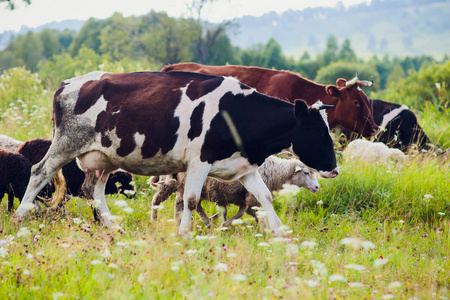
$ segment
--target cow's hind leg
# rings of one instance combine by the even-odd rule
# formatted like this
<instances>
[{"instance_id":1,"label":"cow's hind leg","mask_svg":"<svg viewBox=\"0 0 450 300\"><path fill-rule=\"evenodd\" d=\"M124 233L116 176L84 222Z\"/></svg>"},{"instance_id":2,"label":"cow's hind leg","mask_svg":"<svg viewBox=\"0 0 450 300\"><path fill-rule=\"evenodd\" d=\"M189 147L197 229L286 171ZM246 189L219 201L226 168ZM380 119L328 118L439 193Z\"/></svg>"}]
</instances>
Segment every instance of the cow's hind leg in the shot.
<instances>
[{"instance_id":1,"label":"cow's hind leg","mask_svg":"<svg viewBox=\"0 0 450 300\"><path fill-rule=\"evenodd\" d=\"M76 157L76 153L67 154L60 148L54 140L47 153L41 161L33 166L31 170L31 176L24 196L14 216L16 219L23 220L27 215L29 210L33 208L31 204L32 204L37 195L56 173L60 169L66 164Z\"/></svg>"},{"instance_id":2,"label":"cow's hind leg","mask_svg":"<svg viewBox=\"0 0 450 300\"><path fill-rule=\"evenodd\" d=\"M183 196L183 202L184 206L183 210L182 219L179 228L179 234L186 237L189 230L190 222L192 217L192 213L197 207L199 203L201 193L204 182L212 166L206 163L201 164L197 164L188 167L186 174L185 188Z\"/></svg>"},{"instance_id":3,"label":"cow's hind leg","mask_svg":"<svg viewBox=\"0 0 450 300\"><path fill-rule=\"evenodd\" d=\"M241 182L248 191L253 194L264 209L267 215L266 215L270 229L274 231L275 235L283 235L282 228L282 224L275 211L272 205L272 198L271 194L269 190L262 179L259 173L256 171L243 176L240 180Z\"/></svg>"},{"instance_id":4,"label":"cow's hind leg","mask_svg":"<svg viewBox=\"0 0 450 300\"><path fill-rule=\"evenodd\" d=\"M107 227L111 229L112 227L112 217L106 202L105 195L105 189L106 183L108 176L101 176L97 178L91 176L87 176L84 182L88 181L86 184L90 185L95 184L93 194L88 193L87 197L90 198L92 194L93 202L94 218L96 217ZM83 186L86 185L83 182Z\"/></svg>"}]
</instances>

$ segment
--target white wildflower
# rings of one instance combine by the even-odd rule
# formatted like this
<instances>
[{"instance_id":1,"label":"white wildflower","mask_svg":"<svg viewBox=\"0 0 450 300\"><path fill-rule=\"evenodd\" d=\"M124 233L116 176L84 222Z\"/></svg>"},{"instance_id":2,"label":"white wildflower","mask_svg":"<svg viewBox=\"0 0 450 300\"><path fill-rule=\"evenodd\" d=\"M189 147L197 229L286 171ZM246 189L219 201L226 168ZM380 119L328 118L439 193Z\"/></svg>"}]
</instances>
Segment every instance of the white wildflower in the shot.
<instances>
[{"instance_id":1,"label":"white wildflower","mask_svg":"<svg viewBox=\"0 0 450 300\"><path fill-rule=\"evenodd\" d=\"M294 244L289 244L287 245L286 246L286 255L291 257L293 256L297 256L299 253L298 245Z\"/></svg>"},{"instance_id":2,"label":"white wildflower","mask_svg":"<svg viewBox=\"0 0 450 300\"><path fill-rule=\"evenodd\" d=\"M300 245L301 248L306 249L310 249L310 250L314 249L317 244L316 242L312 241L303 241Z\"/></svg>"},{"instance_id":3,"label":"white wildflower","mask_svg":"<svg viewBox=\"0 0 450 300\"><path fill-rule=\"evenodd\" d=\"M217 229L217 230L221 231L225 231L228 230L228 227L222 226Z\"/></svg>"},{"instance_id":4,"label":"white wildflower","mask_svg":"<svg viewBox=\"0 0 450 300\"><path fill-rule=\"evenodd\" d=\"M301 188L295 185L287 184L283 184L283 189L281 189L278 193L279 196L292 197L297 195Z\"/></svg>"},{"instance_id":5,"label":"white wildflower","mask_svg":"<svg viewBox=\"0 0 450 300\"><path fill-rule=\"evenodd\" d=\"M125 190L124 193L128 196L132 196L136 194L137 193L133 190Z\"/></svg>"},{"instance_id":6,"label":"white wildflower","mask_svg":"<svg viewBox=\"0 0 450 300\"><path fill-rule=\"evenodd\" d=\"M179 271L180 268L179 265L171 265L171 270L174 271Z\"/></svg>"},{"instance_id":7,"label":"white wildflower","mask_svg":"<svg viewBox=\"0 0 450 300\"><path fill-rule=\"evenodd\" d=\"M256 212L256 216L260 219L265 217L269 214L265 211L261 210L257 211Z\"/></svg>"},{"instance_id":8,"label":"white wildflower","mask_svg":"<svg viewBox=\"0 0 450 300\"><path fill-rule=\"evenodd\" d=\"M103 253L100 254L101 257L107 258L111 257L111 254L108 248L105 248L103 252Z\"/></svg>"},{"instance_id":9,"label":"white wildflower","mask_svg":"<svg viewBox=\"0 0 450 300\"><path fill-rule=\"evenodd\" d=\"M138 278L138 282L141 284L143 284L145 279L146 275L147 274L143 273L139 275Z\"/></svg>"},{"instance_id":10,"label":"white wildflower","mask_svg":"<svg viewBox=\"0 0 450 300\"><path fill-rule=\"evenodd\" d=\"M39 251L41 252L36 252L36 255L39 256L43 256L45 254L44 251Z\"/></svg>"},{"instance_id":11,"label":"white wildflower","mask_svg":"<svg viewBox=\"0 0 450 300\"><path fill-rule=\"evenodd\" d=\"M26 256L26 258L30 260L33 259L34 256L30 253L29 252Z\"/></svg>"},{"instance_id":12,"label":"white wildflower","mask_svg":"<svg viewBox=\"0 0 450 300\"><path fill-rule=\"evenodd\" d=\"M93 265L100 264L103 262L99 260L95 260L91 261L92 266Z\"/></svg>"},{"instance_id":13,"label":"white wildflower","mask_svg":"<svg viewBox=\"0 0 450 300\"><path fill-rule=\"evenodd\" d=\"M384 265L388 262L388 259L386 258L382 258L384 259L375 259L374 262L374 266L376 267L380 267Z\"/></svg>"},{"instance_id":14,"label":"white wildflower","mask_svg":"<svg viewBox=\"0 0 450 300\"><path fill-rule=\"evenodd\" d=\"M4 247L0 247L0 257L4 258L8 253L8 249Z\"/></svg>"},{"instance_id":15,"label":"white wildflower","mask_svg":"<svg viewBox=\"0 0 450 300\"><path fill-rule=\"evenodd\" d=\"M258 233L254 235L256 236L254 237L262 237L262 234Z\"/></svg>"},{"instance_id":16,"label":"white wildflower","mask_svg":"<svg viewBox=\"0 0 450 300\"><path fill-rule=\"evenodd\" d=\"M365 250L367 250L375 248L375 246L372 242L368 241L363 241L362 244L362 248Z\"/></svg>"},{"instance_id":17,"label":"white wildflower","mask_svg":"<svg viewBox=\"0 0 450 300\"><path fill-rule=\"evenodd\" d=\"M118 266L116 264L112 263L111 263L107 266L110 268L114 269L118 269Z\"/></svg>"},{"instance_id":18,"label":"white wildflower","mask_svg":"<svg viewBox=\"0 0 450 300\"><path fill-rule=\"evenodd\" d=\"M216 239L216 236L212 235L213 236L209 236L209 240Z\"/></svg>"},{"instance_id":19,"label":"white wildflower","mask_svg":"<svg viewBox=\"0 0 450 300\"><path fill-rule=\"evenodd\" d=\"M189 255L197 254L198 251L195 249L190 249L192 250L188 250L187 249L186 254Z\"/></svg>"},{"instance_id":20,"label":"white wildflower","mask_svg":"<svg viewBox=\"0 0 450 300\"><path fill-rule=\"evenodd\" d=\"M119 246L123 246L124 248L128 248L128 243L127 242L123 242L120 241L116 242L116 245Z\"/></svg>"},{"instance_id":21,"label":"white wildflower","mask_svg":"<svg viewBox=\"0 0 450 300\"><path fill-rule=\"evenodd\" d=\"M318 205L323 205L323 200L320 200L315 203Z\"/></svg>"},{"instance_id":22,"label":"white wildflower","mask_svg":"<svg viewBox=\"0 0 450 300\"><path fill-rule=\"evenodd\" d=\"M438 212L437 214L441 216L444 216L446 214L443 212Z\"/></svg>"},{"instance_id":23,"label":"white wildflower","mask_svg":"<svg viewBox=\"0 0 450 300\"><path fill-rule=\"evenodd\" d=\"M430 194L425 194L423 197L425 201L428 201L434 197Z\"/></svg>"},{"instance_id":24,"label":"white wildflower","mask_svg":"<svg viewBox=\"0 0 450 300\"><path fill-rule=\"evenodd\" d=\"M194 238L197 240L207 240L210 238L208 236L198 235Z\"/></svg>"},{"instance_id":25,"label":"white wildflower","mask_svg":"<svg viewBox=\"0 0 450 300\"><path fill-rule=\"evenodd\" d=\"M182 246L182 244L178 242L174 243L174 246Z\"/></svg>"},{"instance_id":26,"label":"white wildflower","mask_svg":"<svg viewBox=\"0 0 450 300\"><path fill-rule=\"evenodd\" d=\"M269 243L265 242L261 242L257 244L257 246L262 247L268 247L271 245Z\"/></svg>"},{"instance_id":27,"label":"white wildflower","mask_svg":"<svg viewBox=\"0 0 450 300\"><path fill-rule=\"evenodd\" d=\"M404 220L400 220L397 222L403 224L405 221Z\"/></svg>"},{"instance_id":28,"label":"white wildflower","mask_svg":"<svg viewBox=\"0 0 450 300\"><path fill-rule=\"evenodd\" d=\"M73 222L78 225L79 224L83 221L79 218L73 218Z\"/></svg>"},{"instance_id":29,"label":"white wildflower","mask_svg":"<svg viewBox=\"0 0 450 300\"><path fill-rule=\"evenodd\" d=\"M347 281L345 277L342 275L338 274L334 274L329 276L329 279L331 282L338 281L346 282Z\"/></svg>"},{"instance_id":30,"label":"white wildflower","mask_svg":"<svg viewBox=\"0 0 450 300\"><path fill-rule=\"evenodd\" d=\"M232 258L238 256L236 254L232 252L228 252L226 256L229 258Z\"/></svg>"},{"instance_id":31,"label":"white wildflower","mask_svg":"<svg viewBox=\"0 0 450 300\"><path fill-rule=\"evenodd\" d=\"M393 281L395 282L391 282L388 286L388 288L392 289L393 288L399 288L403 285L398 281Z\"/></svg>"},{"instance_id":32,"label":"white wildflower","mask_svg":"<svg viewBox=\"0 0 450 300\"><path fill-rule=\"evenodd\" d=\"M119 207L127 207L128 205L128 203L124 200L118 200L116 201L115 201L114 205L118 206Z\"/></svg>"},{"instance_id":33,"label":"white wildflower","mask_svg":"<svg viewBox=\"0 0 450 300\"><path fill-rule=\"evenodd\" d=\"M93 199L95 200L89 200L87 201L87 205L93 208L100 208L101 204L101 200L97 199L98 200Z\"/></svg>"},{"instance_id":34,"label":"white wildflower","mask_svg":"<svg viewBox=\"0 0 450 300\"><path fill-rule=\"evenodd\" d=\"M64 294L60 292L56 292L52 294L52 299L55 300L56 300L64 296Z\"/></svg>"},{"instance_id":35,"label":"white wildflower","mask_svg":"<svg viewBox=\"0 0 450 300\"><path fill-rule=\"evenodd\" d=\"M216 271L221 272L226 272L228 271L228 267L227 264L223 263L217 263L217 264L214 268Z\"/></svg>"},{"instance_id":36,"label":"white wildflower","mask_svg":"<svg viewBox=\"0 0 450 300\"><path fill-rule=\"evenodd\" d=\"M363 288L364 286L364 284L359 282L351 282L347 284L351 287L358 288Z\"/></svg>"},{"instance_id":37,"label":"white wildflower","mask_svg":"<svg viewBox=\"0 0 450 300\"><path fill-rule=\"evenodd\" d=\"M381 299L394 299L394 295L392 294L387 294L383 295Z\"/></svg>"},{"instance_id":38,"label":"white wildflower","mask_svg":"<svg viewBox=\"0 0 450 300\"><path fill-rule=\"evenodd\" d=\"M166 222L171 223L175 222L177 220L173 219L167 219Z\"/></svg>"},{"instance_id":39,"label":"white wildflower","mask_svg":"<svg viewBox=\"0 0 450 300\"><path fill-rule=\"evenodd\" d=\"M357 264L349 264L344 266L346 267L344 268L348 269L352 269L358 271L363 271L365 270L365 266Z\"/></svg>"},{"instance_id":40,"label":"white wildflower","mask_svg":"<svg viewBox=\"0 0 450 300\"><path fill-rule=\"evenodd\" d=\"M241 219L236 219L232 221L231 225L235 225L233 226L242 224L245 222Z\"/></svg>"},{"instance_id":41,"label":"white wildflower","mask_svg":"<svg viewBox=\"0 0 450 300\"><path fill-rule=\"evenodd\" d=\"M347 238L343 238L339 243L345 245L354 249L360 249L362 245L362 241L359 239L358 238L346 237Z\"/></svg>"},{"instance_id":42,"label":"white wildflower","mask_svg":"<svg viewBox=\"0 0 450 300\"><path fill-rule=\"evenodd\" d=\"M67 243L63 243L59 245L61 246L59 247L66 248L70 247L70 244Z\"/></svg>"},{"instance_id":43,"label":"white wildflower","mask_svg":"<svg viewBox=\"0 0 450 300\"><path fill-rule=\"evenodd\" d=\"M22 273L24 275L22 276L26 276L30 275L30 271L28 269L24 269Z\"/></svg>"},{"instance_id":44,"label":"white wildflower","mask_svg":"<svg viewBox=\"0 0 450 300\"><path fill-rule=\"evenodd\" d=\"M44 224L40 224L39 227L39 228L43 229L41 228L45 228L45 225Z\"/></svg>"},{"instance_id":45,"label":"white wildflower","mask_svg":"<svg viewBox=\"0 0 450 300\"><path fill-rule=\"evenodd\" d=\"M244 281L248 278L245 275L241 274L234 274L232 278L233 278L234 281L238 281L239 282Z\"/></svg>"},{"instance_id":46,"label":"white wildflower","mask_svg":"<svg viewBox=\"0 0 450 300\"><path fill-rule=\"evenodd\" d=\"M30 235L31 233L28 229L27 227L21 227L19 230L18 234L17 232L17 237L24 237Z\"/></svg>"},{"instance_id":47,"label":"white wildflower","mask_svg":"<svg viewBox=\"0 0 450 300\"><path fill-rule=\"evenodd\" d=\"M309 279L311 280L307 280L305 281L309 287L317 287L319 285L319 281L314 279Z\"/></svg>"},{"instance_id":48,"label":"white wildflower","mask_svg":"<svg viewBox=\"0 0 450 300\"><path fill-rule=\"evenodd\" d=\"M123 211L127 213L133 213L134 209L133 211L133 208L129 207L125 207L121 209L123 210Z\"/></svg>"},{"instance_id":49,"label":"white wildflower","mask_svg":"<svg viewBox=\"0 0 450 300\"><path fill-rule=\"evenodd\" d=\"M313 274L317 276L326 276L328 273L326 266L322 262L315 260L311 260L310 263L313 268Z\"/></svg>"}]
</instances>

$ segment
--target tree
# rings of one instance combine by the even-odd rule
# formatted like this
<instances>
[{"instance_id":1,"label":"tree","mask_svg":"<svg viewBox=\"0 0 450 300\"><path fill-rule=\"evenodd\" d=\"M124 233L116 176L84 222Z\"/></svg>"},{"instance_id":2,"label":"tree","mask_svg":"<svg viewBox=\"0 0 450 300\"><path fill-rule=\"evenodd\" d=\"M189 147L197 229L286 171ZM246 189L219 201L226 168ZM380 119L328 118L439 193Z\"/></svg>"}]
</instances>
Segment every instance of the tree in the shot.
<instances>
[{"instance_id":1,"label":"tree","mask_svg":"<svg viewBox=\"0 0 450 300\"><path fill-rule=\"evenodd\" d=\"M335 62L338 58L338 45L337 38L333 35L331 35L327 40L325 52L322 55L323 65L326 66L333 62Z\"/></svg>"},{"instance_id":2,"label":"tree","mask_svg":"<svg viewBox=\"0 0 450 300\"><path fill-rule=\"evenodd\" d=\"M226 32L226 29L233 24L234 19L229 21L224 21L219 24L213 24L206 21L202 20L202 12L205 4L213 2L217 0L194 0L190 9L196 16L196 21L201 29L198 33L198 36L196 40L194 49L195 53L195 59L199 62L203 64L207 63L209 59L209 55L211 54L211 50L220 35Z\"/></svg>"},{"instance_id":3,"label":"tree","mask_svg":"<svg viewBox=\"0 0 450 300\"><path fill-rule=\"evenodd\" d=\"M5 6L11 10L14 10L15 9L15 5L14 0L0 0L0 3L6 2L7 4L7 6ZM31 0L21 0L28 5L32 4L31 3Z\"/></svg>"},{"instance_id":4,"label":"tree","mask_svg":"<svg viewBox=\"0 0 450 300\"><path fill-rule=\"evenodd\" d=\"M349 62L353 62L357 60L356 54L355 53L351 47L351 43L349 39L345 39L342 45L341 49L339 53L339 59Z\"/></svg>"},{"instance_id":5,"label":"tree","mask_svg":"<svg viewBox=\"0 0 450 300\"><path fill-rule=\"evenodd\" d=\"M405 78L405 73L401 65L399 64L397 64L393 69L389 76L388 76L386 85L388 86L386 87L391 87L397 83L399 81L404 78Z\"/></svg>"},{"instance_id":6,"label":"tree","mask_svg":"<svg viewBox=\"0 0 450 300\"><path fill-rule=\"evenodd\" d=\"M282 53L282 49L280 45L275 39L271 38L270 38L266 45L265 45L263 54L264 60L264 67L269 68L281 69L285 69L287 67L286 64L286 59Z\"/></svg>"}]
</instances>

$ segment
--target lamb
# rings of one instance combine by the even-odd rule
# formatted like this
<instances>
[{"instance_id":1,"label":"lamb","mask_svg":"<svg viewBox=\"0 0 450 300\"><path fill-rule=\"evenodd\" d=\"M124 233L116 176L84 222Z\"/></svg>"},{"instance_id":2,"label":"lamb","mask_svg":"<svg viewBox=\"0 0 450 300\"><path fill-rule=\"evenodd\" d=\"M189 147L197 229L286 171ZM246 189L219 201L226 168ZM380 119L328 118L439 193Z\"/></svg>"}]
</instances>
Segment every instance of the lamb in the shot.
<instances>
[{"instance_id":1,"label":"lamb","mask_svg":"<svg viewBox=\"0 0 450 300\"><path fill-rule=\"evenodd\" d=\"M62 168L62 173L64 176L67 186L67 193L70 195L75 197L83 195L82 187L85 177L84 171L80 170L75 160L74 160ZM33 165L39 162L45 155L51 144L51 140L37 138L25 142L18 148L17 152L23 155L30 160L31 164ZM132 184L131 186L132 176L130 173L122 171L118 171L111 174L108 179L106 184L105 191L106 194L110 194L121 193L128 197L126 191L134 191ZM120 183L121 186L118 188L115 183ZM51 193L55 190L51 190L47 193Z\"/></svg>"},{"instance_id":2,"label":"lamb","mask_svg":"<svg viewBox=\"0 0 450 300\"><path fill-rule=\"evenodd\" d=\"M1 135L0 133L0 148L5 149L10 151L15 152L22 142L11 137L5 135Z\"/></svg>"},{"instance_id":3,"label":"lamb","mask_svg":"<svg viewBox=\"0 0 450 300\"><path fill-rule=\"evenodd\" d=\"M21 154L15 153L5 149L0 149L0 203L3 198L5 193L8 194L8 201L7 208L10 213L13 208L14 197L19 198L20 202L24 196L31 172L31 163L23 156Z\"/></svg>"},{"instance_id":4,"label":"lamb","mask_svg":"<svg viewBox=\"0 0 450 300\"><path fill-rule=\"evenodd\" d=\"M256 213L251 207L260 205L254 196L249 193L240 182L225 183L212 178L207 178L203 187L201 198L215 202L223 211L224 226L239 218L246 212L257 220ZM274 156L270 156L265 161L258 169L261 176L270 191L274 191L282 189L283 184L290 184L305 187L309 190L314 193L318 191L320 187L315 174L308 169L302 162L296 159L284 159ZM156 176L150 178L148 182L156 189L156 193L153 198L152 203L152 221L156 221L157 217L157 206L168 198L172 193L176 192L175 211L177 219L183 208L182 196L184 191L184 184L185 173L180 173L175 175L160 176L161 181L157 182ZM227 221L227 204L234 204L240 207L237 214ZM210 223L210 219L199 204L196 210L208 227ZM212 218L219 216L215 215Z\"/></svg>"},{"instance_id":5,"label":"lamb","mask_svg":"<svg viewBox=\"0 0 450 300\"><path fill-rule=\"evenodd\" d=\"M344 157L345 161L355 160L358 159L365 162L369 163L380 162L385 163L393 161L393 162L400 163L406 161L406 156L401 150L394 148L389 148L386 144L379 142L372 142L362 139L357 139L348 144L348 145L344 151Z\"/></svg>"}]
</instances>

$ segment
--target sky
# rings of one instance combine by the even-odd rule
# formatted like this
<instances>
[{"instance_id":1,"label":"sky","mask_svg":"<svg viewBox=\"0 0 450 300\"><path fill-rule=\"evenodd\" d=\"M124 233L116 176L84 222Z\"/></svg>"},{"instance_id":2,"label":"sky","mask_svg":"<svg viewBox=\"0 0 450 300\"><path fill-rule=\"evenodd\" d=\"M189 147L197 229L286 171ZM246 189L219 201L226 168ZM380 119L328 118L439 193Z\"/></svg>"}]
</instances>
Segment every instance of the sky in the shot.
<instances>
[{"instance_id":1,"label":"sky","mask_svg":"<svg viewBox=\"0 0 450 300\"><path fill-rule=\"evenodd\" d=\"M119 12L126 16L147 14L150 10L161 11L166 11L170 17L188 17L189 7L193 0L86 0L31 0L31 5L27 6L20 0L13 0L16 4L16 9L12 11L6 8L6 3L0 4L0 33L6 30L13 30L18 31L22 25L33 28L54 21L60 21L70 19L86 20L91 17L102 19L110 17L115 12ZM212 4L205 6L202 12L203 19L212 22L220 22L226 19L232 19L247 15L260 16L270 11L281 13L289 9L301 10L307 7L328 6L334 7L338 2L342 2L346 7L363 2L369 3L369 0L258 0L215 0Z\"/></svg>"}]
</instances>

